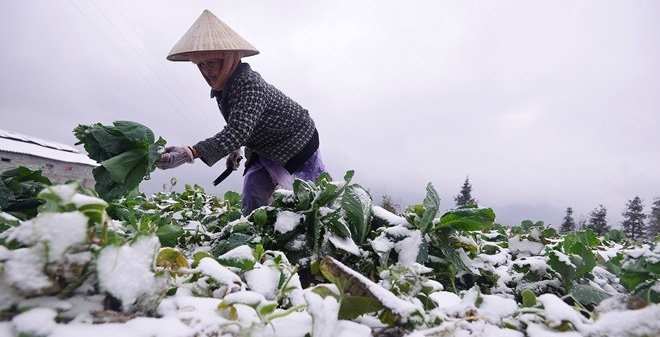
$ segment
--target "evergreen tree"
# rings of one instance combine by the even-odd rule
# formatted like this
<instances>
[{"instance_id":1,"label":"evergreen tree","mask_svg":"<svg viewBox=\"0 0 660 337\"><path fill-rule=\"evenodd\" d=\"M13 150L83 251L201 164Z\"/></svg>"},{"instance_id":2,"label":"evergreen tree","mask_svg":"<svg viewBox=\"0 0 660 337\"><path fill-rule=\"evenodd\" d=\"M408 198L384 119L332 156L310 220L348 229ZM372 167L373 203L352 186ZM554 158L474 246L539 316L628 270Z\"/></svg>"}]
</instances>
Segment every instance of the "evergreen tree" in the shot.
<instances>
[{"instance_id":1,"label":"evergreen tree","mask_svg":"<svg viewBox=\"0 0 660 337\"><path fill-rule=\"evenodd\" d=\"M573 211L571 207L567 207L566 213L565 217L564 217L560 227L560 231L561 233L565 233L573 231L577 228L576 227L575 221L572 215Z\"/></svg>"},{"instance_id":2,"label":"evergreen tree","mask_svg":"<svg viewBox=\"0 0 660 337\"><path fill-rule=\"evenodd\" d=\"M622 214L624 219L622 222L623 231L626 235L628 237L633 240L640 240L644 238L647 232L645 223L646 215L643 211L643 203L640 197L636 195L633 199L628 201L626 210Z\"/></svg>"},{"instance_id":3,"label":"evergreen tree","mask_svg":"<svg viewBox=\"0 0 660 337\"><path fill-rule=\"evenodd\" d=\"M591 213L588 221L587 228L591 229L598 235L602 235L609 231L610 227L607 224L606 216L607 214L607 210L603 205L599 205L599 207L594 209Z\"/></svg>"},{"instance_id":4,"label":"evergreen tree","mask_svg":"<svg viewBox=\"0 0 660 337\"><path fill-rule=\"evenodd\" d=\"M477 202L471 195L472 187L469 181L469 177L466 177L466 178L459 194L455 196L455 202L457 207L472 204L476 204Z\"/></svg>"},{"instance_id":5,"label":"evergreen tree","mask_svg":"<svg viewBox=\"0 0 660 337\"><path fill-rule=\"evenodd\" d=\"M649 221L648 224L648 236L650 240L657 235L660 235L660 198L656 198L653 203L650 214L648 216Z\"/></svg>"}]
</instances>

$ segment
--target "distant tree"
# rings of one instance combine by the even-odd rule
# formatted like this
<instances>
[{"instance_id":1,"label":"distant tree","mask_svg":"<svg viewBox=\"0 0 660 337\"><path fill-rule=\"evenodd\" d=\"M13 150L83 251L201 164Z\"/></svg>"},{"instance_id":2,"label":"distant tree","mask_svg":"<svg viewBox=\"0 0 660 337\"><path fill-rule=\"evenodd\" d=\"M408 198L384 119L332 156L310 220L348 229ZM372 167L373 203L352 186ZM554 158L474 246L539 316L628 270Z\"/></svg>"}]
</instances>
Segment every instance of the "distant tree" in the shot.
<instances>
[{"instance_id":1,"label":"distant tree","mask_svg":"<svg viewBox=\"0 0 660 337\"><path fill-rule=\"evenodd\" d=\"M648 237L651 238L655 237L656 235L660 235L660 198L656 198L653 203L651 209L650 213L648 216L649 221L648 222Z\"/></svg>"},{"instance_id":2,"label":"distant tree","mask_svg":"<svg viewBox=\"0 0 660 337\"><path fill-rule=\"evenodd\" d=\"M463 206L471 204L475 204L478 202L471 196L472 188L472 187L469 181L469 177L466 177L466 178L459 194L455 196L455 200L456 206Z\"/></svg>"},{"instance_id":3,"label":"distant tree","mask_svg":"<svg viewBox=\"0 0 660 337\"><path fill-rule=\"evenodd\" d=\"M391 196L386 194L382 196L382 198L380 206L381 207L395 214L398 214L399 205L393 201Z\"/></svg>"},{"instance_id":4,"label":"distant tree","mask_svg":"<svg viewBox=\"0 0 660 337\"><path fill-rule=\"evenodd\" d=\"M644 238L647 233L645 221L647 215L643 211L643 202L639 196L635 196L633 199L628 201L626 205L626 208L622 214L623 218L622 225L624 233L632 240L640 240Z\"/></svg>"},{"instance_id":5,"label":"distant tree","mask_svg":"<svg viewBox=\"0 0 660 337\"><path fill-rule=\"evenodd\" d=\"M594 209L591 213L588 221L587 228L591 229L598 235L602 235L610 230L610 226L608 226L606 218L607 212L606 208L602 205L599 205L599 207Z\"/></svg>"},{"instance_id":6,"label":"distant tree","mask_svg":"<svg viewBox=\"0 0 660 337\"><path fill-rule=\"evenodd\" d=\"M576 227L575 221L572 215L573 211L571 207L567 207L566 213L565 217L564 217L560 227L560 231L561 233L565 233L573 231L577 228Z\"/></svg>"},{"instance_id":7,"label":"distant tree","mask_svg":"<svg viewBox=\"0 0 660 337\"><path fill-rule=\"evenodd\" d=\"M588 227L587 223L587 219L586 219L583 214L578 221L577 225L577 229L582 231L587 229Z\"/></svg>"}]
</instances>

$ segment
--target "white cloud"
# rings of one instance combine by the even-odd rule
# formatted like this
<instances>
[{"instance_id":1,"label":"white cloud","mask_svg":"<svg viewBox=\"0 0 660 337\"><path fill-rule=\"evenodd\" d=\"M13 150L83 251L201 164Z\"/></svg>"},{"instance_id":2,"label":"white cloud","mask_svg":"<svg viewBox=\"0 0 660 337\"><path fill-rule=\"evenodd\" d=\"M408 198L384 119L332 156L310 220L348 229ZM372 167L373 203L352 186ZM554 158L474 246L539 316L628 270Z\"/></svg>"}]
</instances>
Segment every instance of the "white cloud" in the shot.
<instances>
[{"instance_id":1,"label":"white cloud","mask_svg":"<svg viewBox=\"0 0 660 337\"><path fill-rule=\"evenodd\" d=\"M660 9L656 2L581 1L527 2L349 1L317 2L145 1L88 2L73 0L80 10L68 2L35 1L2 3L0 13L0 42L5 46L0 61L8 66L0 78L0 110L3 128L69 143L74 141L71 131L76 124L130 119L146 124L172 144L190 144L211 135L224 125L214 101L208 98L208 87L191 64L165 62L165 54L206 7L210 9L262 52L247 60L255 70L310 111L320 131L325 162L337 179L348 169L356 169L356 181L378 194L389 193L402 205L422 201L426 182L434 182L446 207L450 207L466 175L470 175L476 197L514 223L518 213L557 224L567 206L573 206L577 214L586 214L600 203L608 207L614 222L627 200L638 194L649 203L658 194L660 163L657 155L659 118L660 50L656 41L660 25L654 14ZM200 183L221 195L225 188L240 190L240 176L236 174L218 188L209 184L222 169L198 164L173 171L157 172L145 186L154 191L176 174L182 183Z\"/></svg>"}]
</instances>

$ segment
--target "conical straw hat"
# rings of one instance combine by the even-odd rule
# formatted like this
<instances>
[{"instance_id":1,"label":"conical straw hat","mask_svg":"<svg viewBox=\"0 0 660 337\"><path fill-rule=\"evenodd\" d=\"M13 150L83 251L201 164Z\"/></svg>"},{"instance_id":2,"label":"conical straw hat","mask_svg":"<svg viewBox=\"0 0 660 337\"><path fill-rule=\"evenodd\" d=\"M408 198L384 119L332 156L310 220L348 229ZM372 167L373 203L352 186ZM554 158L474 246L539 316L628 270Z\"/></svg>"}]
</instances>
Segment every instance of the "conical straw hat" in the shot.
<instances>
[{"instance_id":1,"label":"conical straw hat","mask_svg":"<svg viewBox=\"0 0 660 337\"><path fill-rule=\"evenodd\" d=\"M167 59L171 61L190 61L189 54L202 51L242 51L244 56L251 56L260 53L257 49L241 37L233 30L208 10L204 10L202 14L169 52Z\"/></svg>"}]
</instances>

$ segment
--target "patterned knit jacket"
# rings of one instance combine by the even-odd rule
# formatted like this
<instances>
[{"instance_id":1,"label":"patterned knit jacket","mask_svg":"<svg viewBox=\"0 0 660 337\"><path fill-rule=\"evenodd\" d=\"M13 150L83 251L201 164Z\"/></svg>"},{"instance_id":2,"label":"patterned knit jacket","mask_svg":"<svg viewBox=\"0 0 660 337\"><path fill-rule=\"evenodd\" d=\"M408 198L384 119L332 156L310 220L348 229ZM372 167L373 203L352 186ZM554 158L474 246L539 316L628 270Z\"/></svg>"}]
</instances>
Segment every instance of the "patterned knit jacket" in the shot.
<instances>
[{"instance_id":1,"label":"patterned knit jacket","mask_svg":"<svg viewBox=\"0 0 660 337\"><path fill-rule=\"evenodd\" d=\"M251 152L270 159L284 166L288 161L301 152L315 135L315 124L306 110L273 86L264 81L260 74L252 70L247 63L241 63L228 81L226 89L220 92L212 90L212 97L215 96L222 114L227 124L220 132L209 138L199 142L193 146L201 160L210 166L240 147L245 145L248 161Z\"/></svg>"}]
</instances>

